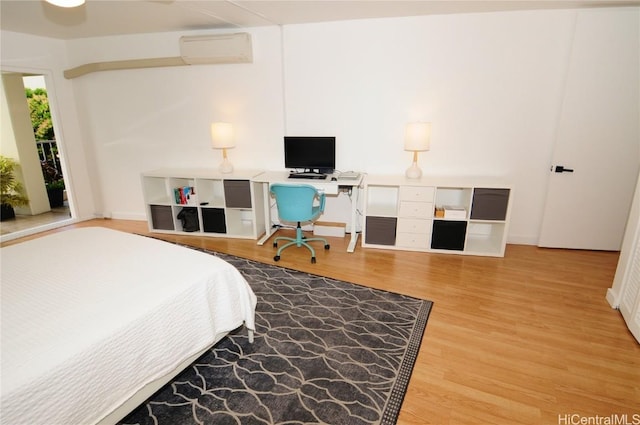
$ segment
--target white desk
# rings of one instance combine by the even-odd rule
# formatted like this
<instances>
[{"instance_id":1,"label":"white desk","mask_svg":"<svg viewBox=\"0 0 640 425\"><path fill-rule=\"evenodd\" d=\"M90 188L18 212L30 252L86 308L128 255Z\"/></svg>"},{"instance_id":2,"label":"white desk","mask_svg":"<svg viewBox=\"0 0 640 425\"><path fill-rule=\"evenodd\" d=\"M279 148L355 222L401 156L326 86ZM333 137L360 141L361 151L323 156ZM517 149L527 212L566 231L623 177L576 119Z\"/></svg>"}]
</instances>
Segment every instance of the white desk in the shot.
<instances>
[{"instance_id":1,"label":"white desk","mask_svg":"<svg viewBox=\"0 0 640 425\"><path fill-rule=\"evenodd\" d=\"M251 181L264 184L263 191L265 222L266 231L264 236L258 241L258 245L262 245L275 233L272 229L271 224L271 198L269 189L269 185L275 183L305 184L309 184L323 191L327 195L332 195L337 196L341 188L348 188L352 190L351 205L351 217L350 240L349 244L347 248L347 252L354 252L358 237L356 229L357 217L357 202L359 193L359 189L363 179L364 174L360 174L359 178L355 179L339 179L336 172L336 181L330 180L335 175L329 175L326 180L308 179L292 179L288 178L289 171L266 171L254 177Z\"/></svg>"}]
</instances>

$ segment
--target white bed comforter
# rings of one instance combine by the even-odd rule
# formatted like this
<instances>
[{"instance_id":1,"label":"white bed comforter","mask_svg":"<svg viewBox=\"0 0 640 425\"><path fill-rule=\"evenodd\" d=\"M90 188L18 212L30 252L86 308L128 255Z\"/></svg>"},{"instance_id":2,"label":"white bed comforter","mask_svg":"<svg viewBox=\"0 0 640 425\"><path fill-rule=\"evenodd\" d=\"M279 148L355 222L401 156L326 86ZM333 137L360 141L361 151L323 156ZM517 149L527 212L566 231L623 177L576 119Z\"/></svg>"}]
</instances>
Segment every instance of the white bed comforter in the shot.
<instances>
[{"instance_id":1,"label":"white bed comforter","mask_svg":"<svg viewBox=\"0 0 640 425\"><path fill-rule=\"evenodd\" d=\"M216 257L161 241L102 228L81 228L55 234L1 249L1 414L2 424L21 424L74 425L95 423L124 402L147 383L173 370L180 362L217 341L230 331L244 324L253 330L256 298L248 284L236 268Z\"/></svg>"}]
</instances>

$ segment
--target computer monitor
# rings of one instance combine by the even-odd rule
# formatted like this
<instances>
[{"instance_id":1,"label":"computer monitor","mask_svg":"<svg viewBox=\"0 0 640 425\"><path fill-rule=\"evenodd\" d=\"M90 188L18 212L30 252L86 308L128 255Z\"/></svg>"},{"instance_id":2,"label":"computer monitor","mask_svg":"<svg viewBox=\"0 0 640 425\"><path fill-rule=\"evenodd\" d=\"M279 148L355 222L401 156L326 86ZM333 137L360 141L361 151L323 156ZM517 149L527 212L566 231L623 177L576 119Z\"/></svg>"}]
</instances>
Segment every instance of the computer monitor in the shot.
<instances>
[{"instance_id":1,"label":"computer monitor","mask_svg":"<svg viewBox=\"0 0 640 425\"><path fill-rule=\"evenodd\" d=\"M298 137L286 136L284 139L285 168L292 169L301 169L308 172L316 172L326 174L332 173L335 168L335 137Z\"/></svg>"}]
</instances>

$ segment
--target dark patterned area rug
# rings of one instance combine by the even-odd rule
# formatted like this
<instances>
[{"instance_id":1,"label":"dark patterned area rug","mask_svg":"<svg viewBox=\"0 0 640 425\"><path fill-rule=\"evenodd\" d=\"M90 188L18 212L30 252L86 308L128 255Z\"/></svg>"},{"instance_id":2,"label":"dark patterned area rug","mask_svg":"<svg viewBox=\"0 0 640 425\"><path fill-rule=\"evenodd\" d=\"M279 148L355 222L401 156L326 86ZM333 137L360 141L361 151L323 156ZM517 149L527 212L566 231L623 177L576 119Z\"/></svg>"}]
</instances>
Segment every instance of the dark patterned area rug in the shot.
<instances>
[{"instance_id":1,"label":"dark patterned area rug","mask_svg":"<svg viewBox=\"0 0 640 425\"><path fill-rule=\"evenodd\" d=\"M155 425L160 424L182 425L191 424L341 424L395 424L408 384L431 308L432 302L383 291L222 254L206 251L231 263L241 271L257 296L255 343L249 343L244 327L234 331L123 420L121 424Z\"/></svg>"}]
</instances>

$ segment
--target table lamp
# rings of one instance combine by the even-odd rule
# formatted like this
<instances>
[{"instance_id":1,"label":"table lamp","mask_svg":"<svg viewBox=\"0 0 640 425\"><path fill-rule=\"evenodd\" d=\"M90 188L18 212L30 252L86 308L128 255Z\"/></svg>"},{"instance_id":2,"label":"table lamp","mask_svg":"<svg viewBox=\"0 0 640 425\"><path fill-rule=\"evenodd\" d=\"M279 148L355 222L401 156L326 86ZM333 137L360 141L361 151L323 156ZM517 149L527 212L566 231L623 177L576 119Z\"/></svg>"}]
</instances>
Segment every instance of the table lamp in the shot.
<instances>
[{"instance_id":1,"label":"table lamp","mask_svg":"<svg viewBox=\"0 0 640 425\"><path fill-rule=\"evenodd\" d=\"M230 123L222 122L216 122L211 124L212 147L215 149L222 149L223 153L223 160L219 167L219 171L223 173L231 173L233 170L233 166L228 159L226 150L235 146L233 128Z\"/></svg>"},{"instance_id":2,"label":"table lamp","mask_svg":"<svg viewBox=\"0 0 640 425\"><path fill-rule=\"evenodd\" d=\"M406 124L404 142L404 150L413 152L413 161L411 166L405 172L407 178L416 179L420 178L422 176L422 172L417 163L419 151L428 151L430 147L431 129L431 123L415 122Z\"/></svg>"}]
</instances>

